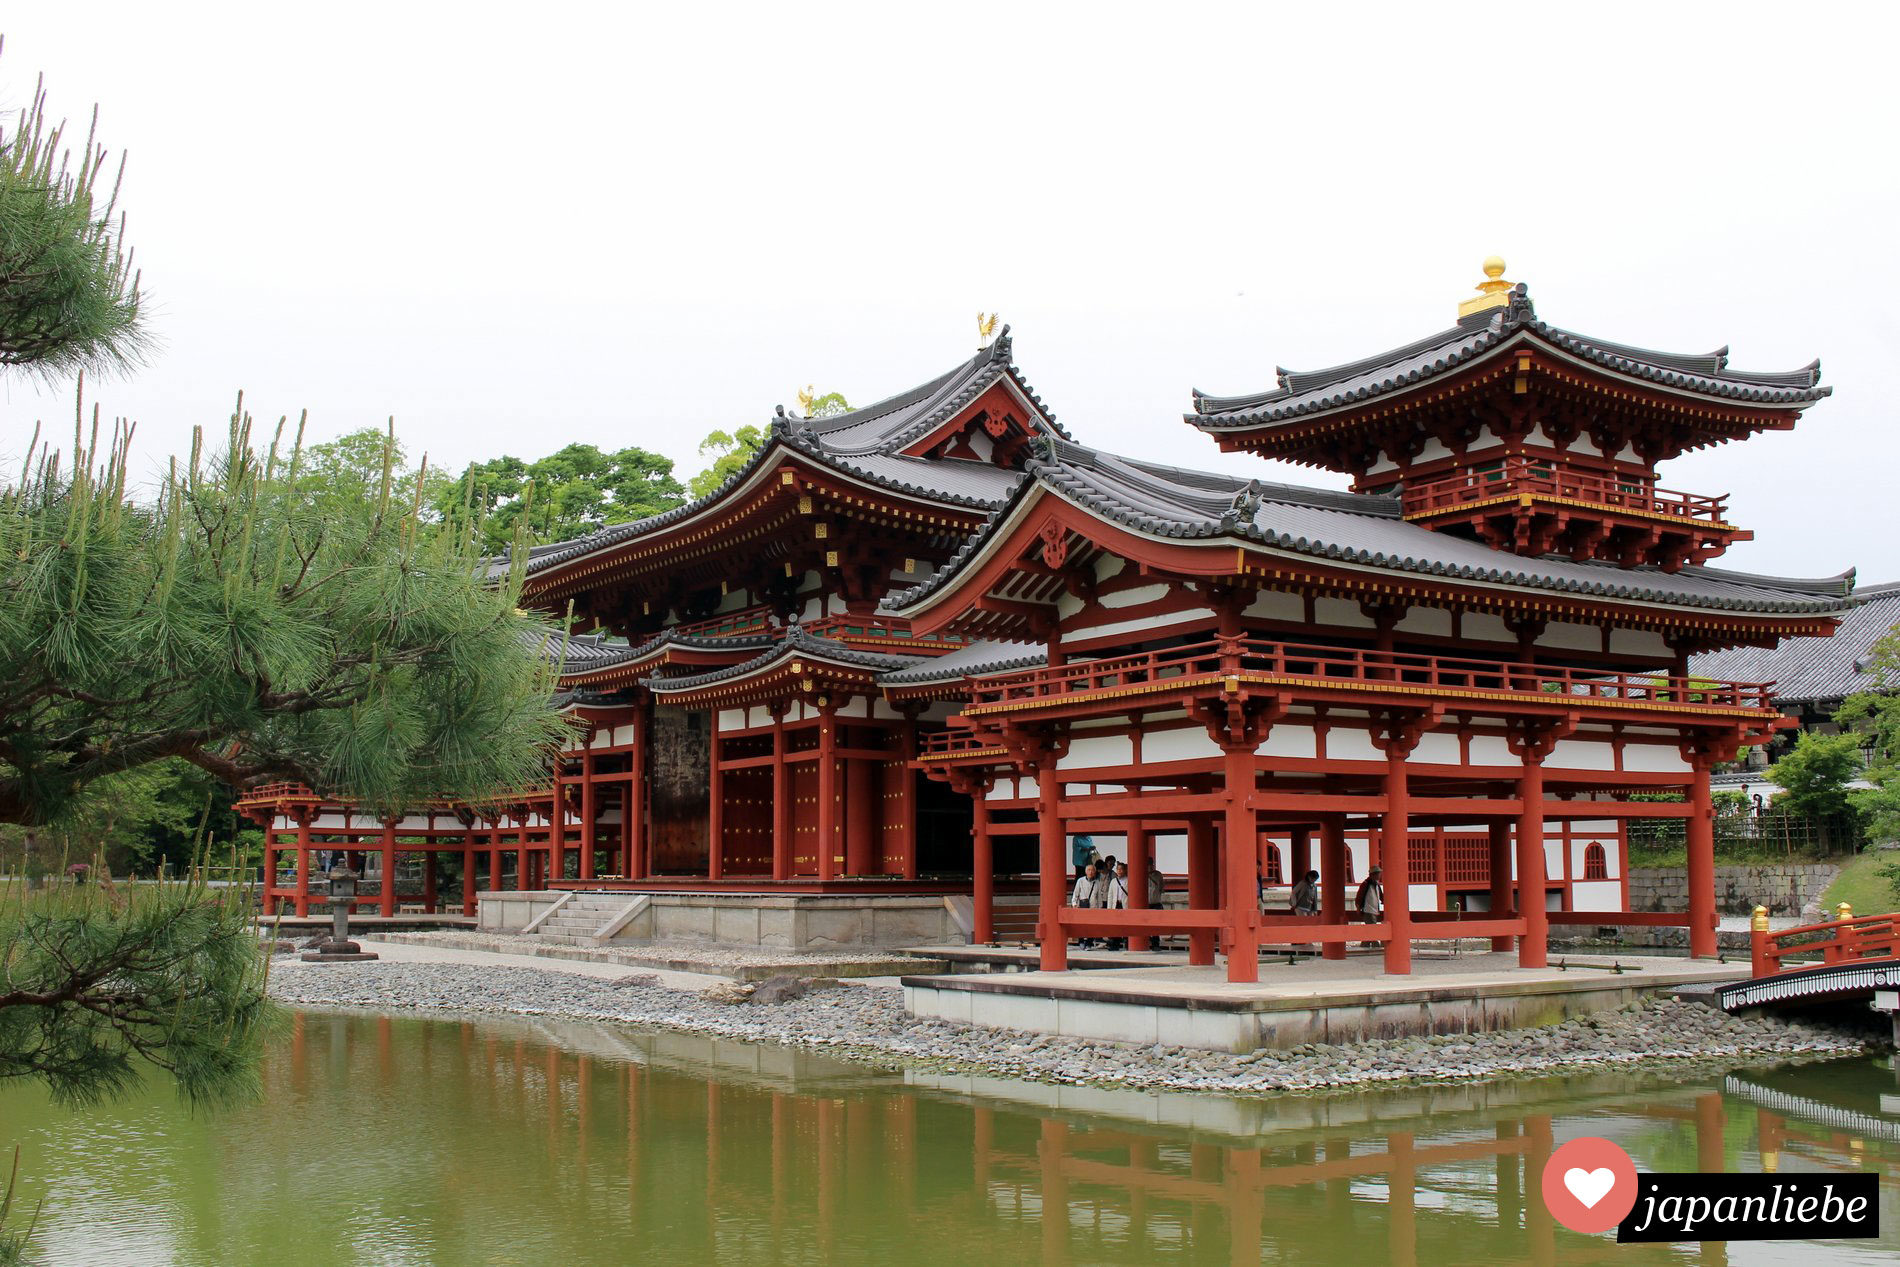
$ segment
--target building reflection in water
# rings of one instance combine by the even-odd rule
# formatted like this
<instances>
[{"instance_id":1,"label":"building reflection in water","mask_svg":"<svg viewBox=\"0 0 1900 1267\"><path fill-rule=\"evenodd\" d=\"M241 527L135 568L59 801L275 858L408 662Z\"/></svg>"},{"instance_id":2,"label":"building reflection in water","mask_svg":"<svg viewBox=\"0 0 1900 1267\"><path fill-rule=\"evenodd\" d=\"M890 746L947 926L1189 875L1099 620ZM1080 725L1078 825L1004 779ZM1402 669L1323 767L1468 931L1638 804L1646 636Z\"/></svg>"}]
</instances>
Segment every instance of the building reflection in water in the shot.
<instances>
[{"instance_id":1,"label":"building reflection in water","mask_svg":"<svg viewBox=\"0 0 1900 1267\"><path fill-rule=\"evenodd\" d=\"M286 1059L272 1062L268 1115L298 1111L293 1128L319 1153L349 1145L374 1199L429 1212L410 1231L437 1256L561 1254L577 1262L669 1254L696 1260L967 1262L1034 1255L1041 1263L1158 1261L1392 1264L1726 1262L1723 1246L1622 1246L1555 1227L1537 1195L1542 1166L1556 1144L1583 1134L1620 1141L1646 1170L1878 1170L1887 1207L1900 1136L1878 1102L1828 1107L1826 1075L1800 1074L1658 1090L1634 1079L1503 1084L1349 1096L1238 1100L1052 1088L989 1080L879 1074L786 1050L597 1027L501 1021L472 1024L298 1015ZM345 1140L322 1141L325 1097L341 1086L370 1111ZM413 1143L385 1159L373 1121Z\"/></svg>"}]
</instances>

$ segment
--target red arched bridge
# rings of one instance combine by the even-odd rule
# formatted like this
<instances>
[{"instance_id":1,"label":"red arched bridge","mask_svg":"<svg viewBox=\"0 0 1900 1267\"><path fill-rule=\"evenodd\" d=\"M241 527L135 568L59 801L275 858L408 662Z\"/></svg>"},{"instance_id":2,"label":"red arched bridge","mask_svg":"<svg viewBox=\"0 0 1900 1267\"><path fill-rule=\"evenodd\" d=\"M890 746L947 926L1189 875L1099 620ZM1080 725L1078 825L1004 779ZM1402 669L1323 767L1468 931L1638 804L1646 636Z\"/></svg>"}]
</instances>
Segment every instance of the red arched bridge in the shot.
<instances>
[{"instance_id":1,"label":"red arched bridge","mask_svg":"<svg viewBox=\"0 0 1900 1267\"><path fill-rule=\"evenodd\" d=\"M1753 978L1717 989L1717 1001L1724 1010L1769 1006L1795 1006L1866 1000L1890 1012L1900 1005L1900 915L1885 914L1855 917L1846 918L1774 932L1766 930L1766 911L1758 911L1752 938ZM1881 993L1897 997L1879 1000Z\"/></svg>"}]
</instances>

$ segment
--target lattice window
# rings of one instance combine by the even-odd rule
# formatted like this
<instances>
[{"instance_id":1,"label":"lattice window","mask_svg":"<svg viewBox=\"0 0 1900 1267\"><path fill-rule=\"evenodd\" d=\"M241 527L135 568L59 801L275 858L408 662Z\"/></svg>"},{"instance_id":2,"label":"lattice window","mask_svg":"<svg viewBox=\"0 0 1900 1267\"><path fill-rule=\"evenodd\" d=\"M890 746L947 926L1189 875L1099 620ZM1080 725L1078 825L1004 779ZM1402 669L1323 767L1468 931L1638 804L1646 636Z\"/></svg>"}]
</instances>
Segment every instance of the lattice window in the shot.
<instances>
[{"instance_id":1,"label":"lattice window","mask_svg":"<svg viewBox=\"0 0 1900 1267\"><path fill-rule=\"evenodd\" d=\"M1484 884L1490 881L1490 861L1489 840L1487 836L1456 835L1445 837L1446 882L1453 884Z\"/></svg>"},{"instance_id":2,"label":"lattice window","mask_svg":"<svg viewBox=\"0 0 1900 1267\"><path fill-rule=\"evenodd\" d=\"M1586 847L1584 854L1584 880L1602 880L1608 878L1606 853L1603 844L1591 841Z\"/></svg>"},{"instance_id":3,"label":"lattice window","mask_svg":"<svg viewBox=\"0 0 1900 1267\"><path fill-rule=\"evenodd\" d=\"M1276 844L1267 844L1265 848L1265 882L1270 885L1280 885L1285 883L1280 850Z\"/></svg>"},{"instance_id":4,"label":"lattice window","mask_svg":"<svg viewBox=\"0 0 1900 1267\"><path fill-rule=\"evenodd\" d=\"M1409 881L1416 883L1435 883L1438 879L1438 863L1435 837L1430 836L1410 836L1409 841L1408 859L1409 863Z\"/></svg>"}]
</instances>

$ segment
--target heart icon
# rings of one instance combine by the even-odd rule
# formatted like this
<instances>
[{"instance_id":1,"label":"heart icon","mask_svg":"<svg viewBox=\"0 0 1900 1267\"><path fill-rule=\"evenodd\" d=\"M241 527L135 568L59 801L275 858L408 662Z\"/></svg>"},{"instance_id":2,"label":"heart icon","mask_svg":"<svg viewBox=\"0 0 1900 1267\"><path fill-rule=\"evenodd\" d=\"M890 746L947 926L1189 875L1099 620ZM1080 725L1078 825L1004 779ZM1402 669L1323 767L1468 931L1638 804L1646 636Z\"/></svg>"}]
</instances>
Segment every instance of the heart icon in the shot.
<instances>
[{"instance_id":1,"label":"heart icon","mask_svg":"<svg viewBox=\"0 0 1900 1267\"><path fill-rule=\"evenodd\" d=\"M1609 1167L1601 1167L1587 1171L1574 1166L1564 1172L1564 1187L1586 1208L1593 1208L1609 1194L1615 1184L1615 1175Z\"/></svg>"}]
</instances>

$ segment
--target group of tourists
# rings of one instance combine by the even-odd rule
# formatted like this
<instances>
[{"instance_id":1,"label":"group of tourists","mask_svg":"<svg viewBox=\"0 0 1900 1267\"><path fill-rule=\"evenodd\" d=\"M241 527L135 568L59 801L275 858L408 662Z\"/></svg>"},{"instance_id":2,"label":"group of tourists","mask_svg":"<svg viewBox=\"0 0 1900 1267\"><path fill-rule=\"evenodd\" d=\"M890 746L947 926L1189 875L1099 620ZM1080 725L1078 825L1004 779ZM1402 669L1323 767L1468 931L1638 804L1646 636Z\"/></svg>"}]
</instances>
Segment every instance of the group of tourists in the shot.
<instances>
[{"instance_id":1,"label":"group of tourists","mask_svg":"<svg viewBox=\"0 0 1900 1267\"><path fill-rule=\"evenodd\" d=\"M1088 835L1077 835L1072 842L1072 862L1076 871L1069 906L1090 909L1127 909L1129 905L1129 876L1126 862L1099 854ZM1383 918L1384 892L1381 867L1374 865L1358 887L1353 900L1353 914L1360 922L1377 923ZM1321 912L1320 872L1308 869L1291 887L1289 905L1295 916L1318 918ZM1146 876L1147 908L1156 909L1163 907L1163 880L1159 870L1151 866ZM1126 949L1126 938L1083 938L1077 943L1080 949ZM1265 888L1263 879L1259 882L1261 905L1265 907Z\"/></svg>"}]
</instances>

